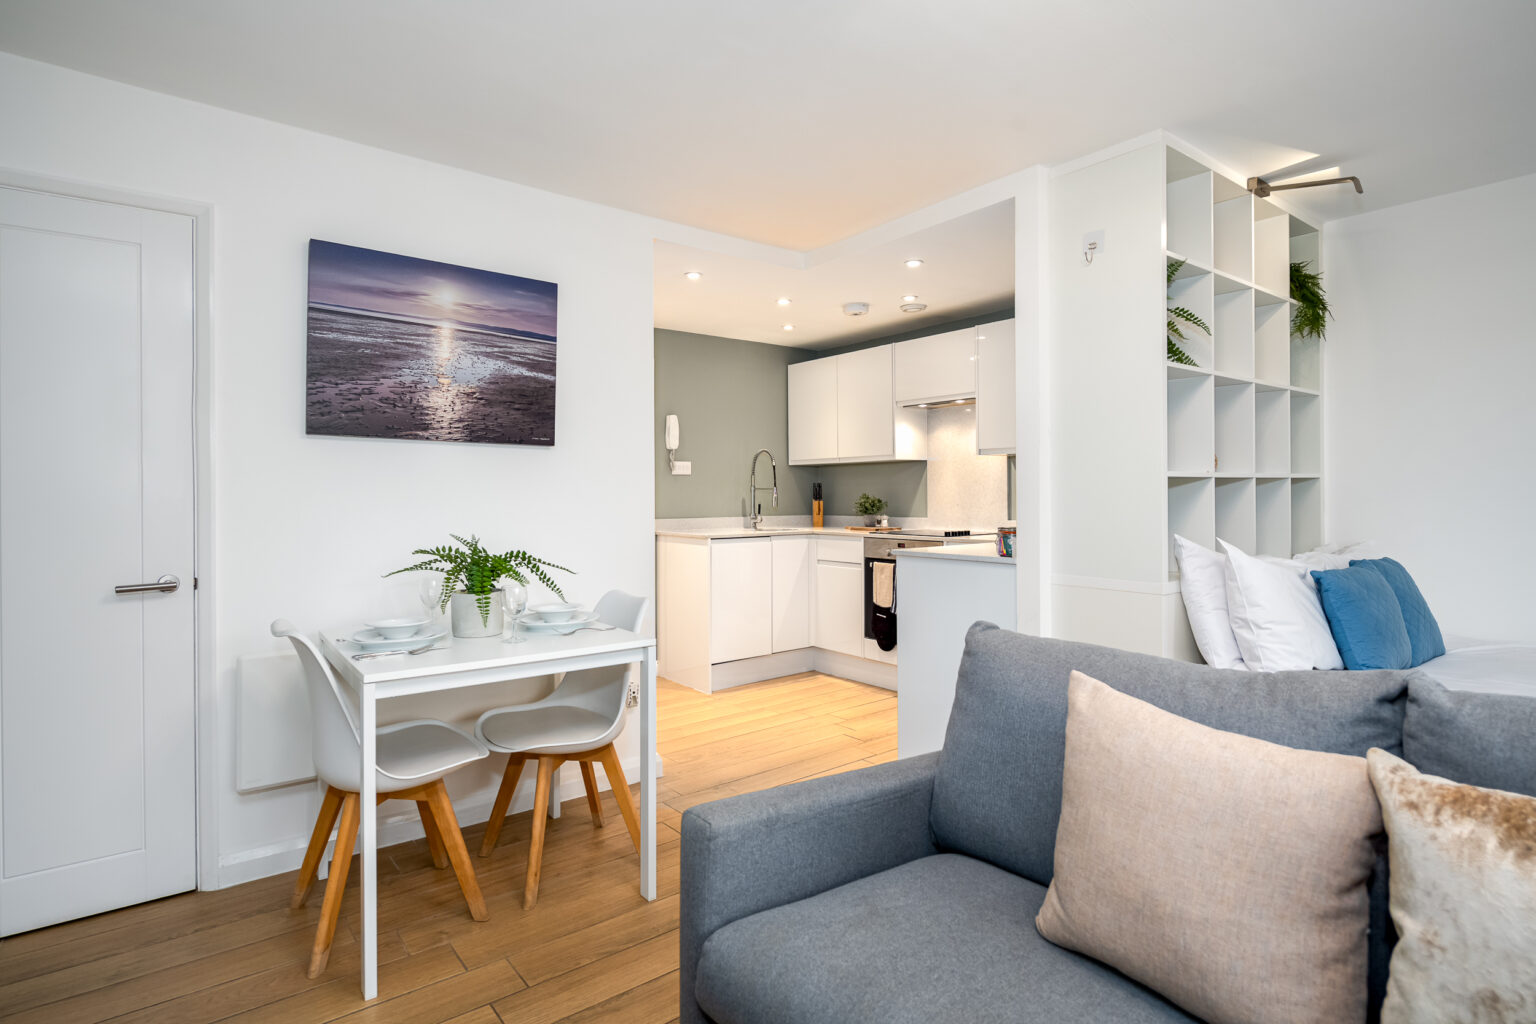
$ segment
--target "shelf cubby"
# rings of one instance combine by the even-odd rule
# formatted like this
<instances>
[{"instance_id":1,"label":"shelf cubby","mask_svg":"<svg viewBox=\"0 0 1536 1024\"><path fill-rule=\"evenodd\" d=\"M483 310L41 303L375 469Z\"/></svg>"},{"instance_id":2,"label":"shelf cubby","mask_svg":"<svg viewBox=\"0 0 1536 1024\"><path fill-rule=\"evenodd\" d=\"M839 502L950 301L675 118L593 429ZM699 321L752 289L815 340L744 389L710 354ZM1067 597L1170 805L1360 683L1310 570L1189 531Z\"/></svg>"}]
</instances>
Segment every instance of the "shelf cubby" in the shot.
<instances>
[{"instance_id":1,"label":"shelf cubby","mask_svg":"<svg viewBox=\"0 0 1536 1024\"><path fill-rule=\"evenodd\" d=\"M1216 536L1215 488L1214 481L1208 478L1179 478L1169 480L1167 492L1169 533L1169 571L1176 572L1178 568L1174 554L1175 548L1171 539L1173 534L1181 535L1206 547L1214 548Z\"/></svg>"},{"instance_id":2,"label":"shelf cubby","mask_svg":"<svg viewBox=\"0 0 1536 1024\"><path fill-rule=\"evenodd\" d=\"M1244 281L1253 281L1254 236L1253 197L1245 191L1236 197L1215 202L1213 209L1213 264L1218 271Z\"/></svg>"},{"instance_id":3,"label":"shelf cubby","mask_svg":"<svg viewBox=\"0 0 1536 1024\"><path fill-rule=\"evenodd\" d=\"M1282 389L1262 389L1255 387L1255 475L1259 477L1287 477L1291 474L1290 453L1291 430L1290 425L1290 392Z\"/></svg>"},{"instance_id":4,"label":"shelf cubby","mask_svg":"<svg viewBox=\"0 0 1536 1024\"><path fill-rule=\"evenodd\" d=\"M1167 463L1169 476L1208 476L1213 472L1215 457L1213 379L1208 375L1167 380Z\"/></svg>"},{"instance_id":5,"label":"shelf cubby","mask_svg":"<svg viewBox=\"0 0 1536 1024\"><path fill-rule=\"evenodd\" d=\"M1292 335L1290 339L1290 385L1315 392L1321 391L1321 347L1318 338L1310 337L1304 338Z\"/></svg>"},{"instance_id":6,"label":"shelf cubby","mask_svg":"<svg viewBox=\"0 0 1536 1024\"><path fill-rule=\"evenodd\" d=\"M1289 295L1290 230L1290 218L1281 210L1264 199L1255 199L1253 237L1254 268L1253 280L1258 287L1281 298Z\"/></svg>"},{"instance_id":7,"label":"shelf cubby","mask_svg":"<svg viewBox=\"0 0 1536 1024\"><path fill-rule=\"evenodd\" d=\"M1216 480L1214 488L1215 536L1247 552L1254 552L1257 539L1256 483L1251 477L1227 480Z\"/></svg>"},{"instance_id":8,"label":"shelf cubby","mask_svg":"<svg viewBox=\"0 0 1536 1024\"><path fill-rule=\"evenodd\" d=\"M1292 479L1291 484L1291 553L1313 550L1323 542L1322 523L1321 480L1317 478L1304 479Z\"/></svg>"},{"instance_id":9,"label":"shelf cubby","mask_svg":"<svg viewBox=\"0 0 1536 1024\"><path fill-rule=\"evenodd\" d=\"M1212 219L1213 215L1212 172L1173 150L1169 150L1166 192L1166 234L1165 249L1175 252L1195 263L1210 267L1213 255Z\"/></svg>"},{"instance_id":10,"label":"shelf cubby","mask_svg":"<svg viewBox=\"0 0 1536 1024\"><path fill-rule=\"evenodd\" d=\"M1255 315L1251 288L1215 293L1215 318L1212 323L1215 353L1214 366L1217 373L1250 380L1254 375L1254 337Z\"/></svg>"},{"instance_id":11,"label":"shelf cubby","mask_svg":"<svg viewBox=\"0 0 1536 1024\"><path fill-rule=\"evenodd\" d=\"M1167 304L1169 308L1184 307L1214 329L1216 311L1213 276L1207 272L1183 273L1168 285ZM1179 345L1199 366L1209 369L1214 364L1214 337L1201 332L1196 328L1187 325L1183 327L1185 338ZM1191 269L1187 263L1185 270Z\"/></svg>"},{"instance_id":12,"label":"shelf cubby","mask_svg":"<svg viewBox=\"0 0 1536 1024\"><path fill-rule=\"evenodd\" d=\"M1291 544L1291 481L1287 478L1275 479L1258 479L1255 484L1256 532L1255 543L1252 552L1256 554L1280 557L1289 557L1294 553Z\"/></svg>"},{"instance_id":13,"label":"shelf cubby","mask_svg":"<svg viewBox=\"0 0 1536 1024\"><path fill-rule=\"evenodd\" d=\"M1221 384L1217 382L1214 392L1215 434L1215 472L1220 475L1253 475L1255 467L1255 387L1250 383Z\"/></svg>"},{"instance_id":14,"label":"shelf cubby","mask_svg":"<svg viewBox=\"0 0 1536 1024\"><path fill-rule=\"evenodd\" d=\"M1290 380L1289 305L1273 303L1255 306L1254 341L1254 379L1277 386L1287 386Z\"/></svg>"},{"instance_id":15,"label":"shelf cubby","mask_svg":"<svg viewBox=\"0 0 1536 1024\"><path fill-rule=\"evenodd\" d=\"M1321 475L1322 461L1322 413L1320 396L1292 391L1290 395L1290 458L1292 474L1314 477Z\"/></svg>"}]
</instances>

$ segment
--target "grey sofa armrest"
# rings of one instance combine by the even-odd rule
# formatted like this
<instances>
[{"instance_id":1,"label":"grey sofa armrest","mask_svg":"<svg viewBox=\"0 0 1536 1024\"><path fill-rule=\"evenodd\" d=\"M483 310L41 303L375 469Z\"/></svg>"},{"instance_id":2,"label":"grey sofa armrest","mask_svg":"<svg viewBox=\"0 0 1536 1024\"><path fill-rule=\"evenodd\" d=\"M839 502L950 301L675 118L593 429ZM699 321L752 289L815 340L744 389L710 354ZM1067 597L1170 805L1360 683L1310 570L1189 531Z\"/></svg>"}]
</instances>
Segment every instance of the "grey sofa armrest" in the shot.
<instances>
[{"instance_id":1,"label":"grey sofa armrest","mask_svg":"<svg viewBox=\"0 0 1536 1024\"><path fill-rule=\"evenodd\" d=\"M928 823L937 753L703 804L685 812L682 821L680 948L681 1022L700 1024L709 1020L694 999L695 970L704 941L722 926L766 909L800 900L846 883L937 852Z\"/></svg>"}]
</instances>

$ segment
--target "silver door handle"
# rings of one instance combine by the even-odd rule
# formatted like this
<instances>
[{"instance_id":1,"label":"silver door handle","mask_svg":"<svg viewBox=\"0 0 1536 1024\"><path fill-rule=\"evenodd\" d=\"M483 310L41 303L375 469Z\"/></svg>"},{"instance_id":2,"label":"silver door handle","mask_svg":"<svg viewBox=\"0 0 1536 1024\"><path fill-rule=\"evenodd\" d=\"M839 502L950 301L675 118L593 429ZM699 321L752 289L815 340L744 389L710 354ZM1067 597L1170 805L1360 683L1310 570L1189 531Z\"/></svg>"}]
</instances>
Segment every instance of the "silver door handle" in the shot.
<instances>
[{"instance_id":1,"label":"silver door handle","mask_svg":"<svg viewBox=\"0 0 1536 1024\"><path fill-rule=\"evenodd\" d=\"M155 592L174 592L179 588L180 582L177 576L170 574L164 574L154 583L145 583L114 586L114 592L119 595Z\"/></svg>"}]
</instances>

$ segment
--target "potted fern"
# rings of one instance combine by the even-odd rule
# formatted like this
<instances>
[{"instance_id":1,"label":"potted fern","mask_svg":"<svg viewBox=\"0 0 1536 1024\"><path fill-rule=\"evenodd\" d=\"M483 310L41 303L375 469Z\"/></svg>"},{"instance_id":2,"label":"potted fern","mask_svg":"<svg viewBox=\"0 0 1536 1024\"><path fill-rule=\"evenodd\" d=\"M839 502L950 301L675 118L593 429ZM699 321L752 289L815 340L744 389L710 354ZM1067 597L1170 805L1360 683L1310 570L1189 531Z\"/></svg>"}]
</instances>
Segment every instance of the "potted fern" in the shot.
<instances>
[{"instance_id":1,"label":"potted fern","mask_svg":"<svg viewBox=\"0 0 1536 1024\"><path fill-rule=\"evenodd\" d=\"M497 554L487 550L473 534L468 540L458 535L450 535L457 545L417 549L411 553L427 557L418 563L387 573L385 577L408 572L429 571L442 573L439 609L450 610L454 637L484 637L501 635L505 627L504 607L499 582L506 578L526 587L531 576L563 599L563 592L547 570L572 571L519 550Z\"/></svg>"},{"instance_id":2,"label":"potted fern","mask_svg":"<svg viewBox=\"0 0 1536 1024\"><path fill-rule=\"evenodd\" d=\"M1310 261L1299 261L1290 263L1290 296L1296 303L1291 318L1291 333L1300 338L1315 337L1321 340L1325 335L1327 320L1332 316L1320 273L1312 270Z\"/></svg>"}]
</instances>

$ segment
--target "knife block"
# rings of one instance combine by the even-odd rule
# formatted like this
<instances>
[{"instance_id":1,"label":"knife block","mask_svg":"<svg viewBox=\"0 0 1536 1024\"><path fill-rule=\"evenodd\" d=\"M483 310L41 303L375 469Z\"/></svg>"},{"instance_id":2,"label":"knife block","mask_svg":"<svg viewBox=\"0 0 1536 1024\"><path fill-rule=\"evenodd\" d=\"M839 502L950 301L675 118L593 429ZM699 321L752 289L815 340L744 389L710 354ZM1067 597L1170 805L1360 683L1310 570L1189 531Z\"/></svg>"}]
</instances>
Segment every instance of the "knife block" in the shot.
<instances>
[{"instance_id":1,"label":"knife block","mask_svg":"<svg viewBox=\"0 0 1536 1024\"><path fill-rule=\"evenodd\" d=\"M812 502L812 522L813 528L821 529L824 525L824 501L817 500Z\"/></svg>"}]
</instances>

